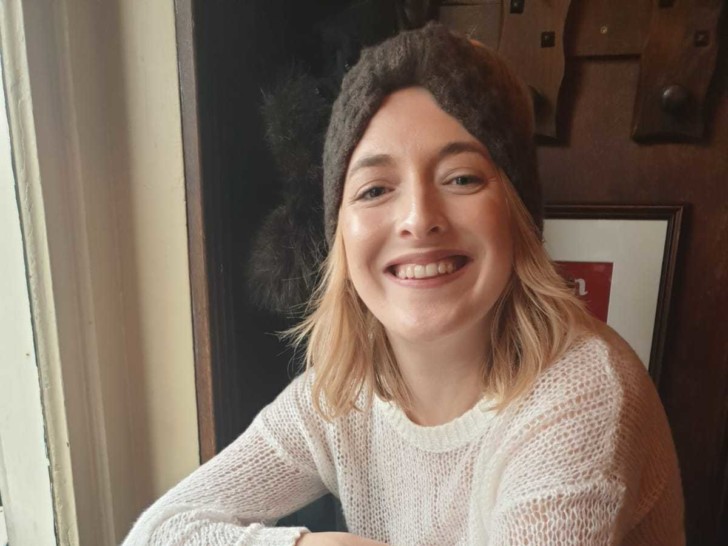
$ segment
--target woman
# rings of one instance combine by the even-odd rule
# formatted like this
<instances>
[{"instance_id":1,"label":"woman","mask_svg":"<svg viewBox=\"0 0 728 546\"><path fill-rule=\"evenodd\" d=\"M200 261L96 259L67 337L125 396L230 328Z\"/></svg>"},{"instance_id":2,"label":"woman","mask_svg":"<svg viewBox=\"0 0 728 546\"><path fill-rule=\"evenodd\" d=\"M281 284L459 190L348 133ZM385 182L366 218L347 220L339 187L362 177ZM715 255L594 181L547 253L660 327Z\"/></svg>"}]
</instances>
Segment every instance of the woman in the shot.
<instances>
[{"instance_id":1,"label":"woman","mask_svg":"<svg viewBox=\"0 0 728 546\"><path fill-rule=\"evenodd\" d=\"M497 545L684 544L682 492L675 452L665 415L650 379L632 350L613 332L592 320L555 272L541 245L541 200L536 168L531 103L526 89L494 53L433 23L367 50L346 77L332 112L324 153L325 227L330 250L308 318L290 333L298 343L306 342L307 371L291 384L234 443L171 490L142 515L124 544L287 545ZM304 528L273 528L268 525L329 491L340 498L350 533L310 533Z\"/></svg>"}]
</instances>

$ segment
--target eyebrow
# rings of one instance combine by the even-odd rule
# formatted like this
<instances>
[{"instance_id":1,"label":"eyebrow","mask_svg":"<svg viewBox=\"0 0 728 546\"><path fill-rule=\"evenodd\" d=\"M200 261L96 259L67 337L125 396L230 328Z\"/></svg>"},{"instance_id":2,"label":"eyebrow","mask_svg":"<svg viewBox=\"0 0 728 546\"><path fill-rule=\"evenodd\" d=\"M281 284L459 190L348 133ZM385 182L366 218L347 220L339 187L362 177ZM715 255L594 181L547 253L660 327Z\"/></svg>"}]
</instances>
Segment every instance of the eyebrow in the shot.
<instances>
[{"instance_id":1,"label":"eyebrow","mask_svg":"<svg viewBox=\"0 0 728 546\"><path fill-rule=\"evenodd\" d=\"M463 141L454 141L445 145L437 154L437 162L441 161L447 157L464 153L475 153L480 155L486 160L491 161L487 151L483 147L483 146L473 142ZM350 169L348 176L351 177L356 172L364 168L384 166L390 166L394 164L392 156L385 154L376 154L362 157L354 163Z\"/></svg>"},{"instance_id":2,"label":"eyebrow","mask_svg":"<svg viewBox=\"0 0 728 546\"><path fill-rule=\"evenodd\" d=\"M475 153L480 155L485 159L489 161L491 160L488 153L484 147L478 143L466 141L455 141L447 144L438 152L437 157L439 161L449 156L456 155L463 153Z\"/></svg>"},{"instance_id":3,"label":"eyebrow","mask_svg":"<svg viewBox=\"0 0 728 546\"><path fill-rule=\"evenodd\" d=\"M393 158L387 154L376 154L374 155L366 156L356 161L349 170L348 176L351 177L356 172L364 168L383 166L389 166L394 164Z\"/></svg>"},{"instance_id":4,"label":"eyebrow","mask_svg":"<svg viewBox=\"0 0 728 546\"><path fill-rule=\"evenodd\" d=\"M475 142L462 141L458 141L450 142L444 145L437 154L437 161L441 161L447 157L460 154L469 153L477 154L490 161L488 153L482 145ZM390 154L375 154L365 156L355 161L349 170L349 177L359 170L371 167L386 167L394 164L394 160Z\"/></svg>"}]
</instances>

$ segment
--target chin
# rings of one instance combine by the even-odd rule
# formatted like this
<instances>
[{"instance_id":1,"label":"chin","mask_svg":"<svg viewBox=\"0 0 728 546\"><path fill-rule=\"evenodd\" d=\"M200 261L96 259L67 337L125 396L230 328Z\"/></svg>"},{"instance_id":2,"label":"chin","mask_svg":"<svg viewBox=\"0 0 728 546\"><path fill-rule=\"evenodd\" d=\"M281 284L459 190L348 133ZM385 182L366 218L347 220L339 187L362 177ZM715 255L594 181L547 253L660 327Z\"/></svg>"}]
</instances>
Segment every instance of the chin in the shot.
<instances>
[{"instance_id":1,"label":"chin","mask_svg":"<svg viewBox=\"0 0 728 546\"><path fill-rule=\"evenodd\" d=\"M423 320L412 323L391 325L391 326L384 325L385 329L389 335L393 335L411 343L418 343L427 344L437 340L451 335L463 330L464 324L460 321L442 321Z\"/></svg>"}]
</instances>

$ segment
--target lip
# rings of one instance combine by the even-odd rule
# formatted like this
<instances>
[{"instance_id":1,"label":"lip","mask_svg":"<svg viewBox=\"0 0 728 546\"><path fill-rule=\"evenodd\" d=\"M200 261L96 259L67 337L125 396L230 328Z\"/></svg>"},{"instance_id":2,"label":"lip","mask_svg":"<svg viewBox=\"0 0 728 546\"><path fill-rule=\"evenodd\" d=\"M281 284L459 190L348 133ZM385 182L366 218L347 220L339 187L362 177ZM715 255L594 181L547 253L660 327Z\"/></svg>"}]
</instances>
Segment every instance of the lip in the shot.
<instances>
[{"instance_id":1,"label":"lip","mask_svg":"<svg viewBox=\"0 0 728 546\"><path fill-rule=\"evenodd\" d=\"M465 256L468 262L472 261L472 257L466 252L461 249L449 249L435 249L428 251L414 252L398 256L385 264L384 271L388 273L393 266L403 264L425 265L453 256Z\"/></svg>"}]
</instances>

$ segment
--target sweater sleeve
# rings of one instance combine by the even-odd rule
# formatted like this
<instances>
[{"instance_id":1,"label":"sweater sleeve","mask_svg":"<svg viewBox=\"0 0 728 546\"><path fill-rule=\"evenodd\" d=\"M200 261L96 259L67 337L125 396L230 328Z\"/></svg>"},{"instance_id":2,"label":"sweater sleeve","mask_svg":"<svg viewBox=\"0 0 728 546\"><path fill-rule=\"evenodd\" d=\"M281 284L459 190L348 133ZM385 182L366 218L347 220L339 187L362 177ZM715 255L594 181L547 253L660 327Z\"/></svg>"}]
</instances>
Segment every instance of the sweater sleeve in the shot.
<instances>
[{"instance_id":1,"label":"sweater sleeve","mask_svg":"<svg viewBox=\"0 0 728 546\"><path fill-rule=\"evenodd\" d=\"M621 358L615 366L610 348L603 343L592 341L573 353L570 361L562 362L546 374L511 426L504 455L489 532L493 546L524 544L535 546L572 546L618 545L651 507L636 500L658 497L660 491L644 491L645 487L660 487L661 478L653 479L660 469L649 469L651 453L657 453L662 447L652 441L656 438L653 417L663 412L649 378L638 361L626 362ZM654 544L668 544L656 540Z\"/></svg>"},{"instance_id":2,"label":"sweater sleeve","mask_svg":"<svg viewBox=\"0 0 728 546\"><path fill-rule=\"evenodd\" d=\"M305 377L299 377L271 404L262 410L248 429L226 448L179 483L158 500L141 515L124 542L123 546L199 545L203 546L288 546L294 544L306 528L280 528L270 527L280 518L311 502L325 493L326 489L320 475L320 465L327 460L320 424L316 423L307 395Z\"/></svg>"}]
</instances>

